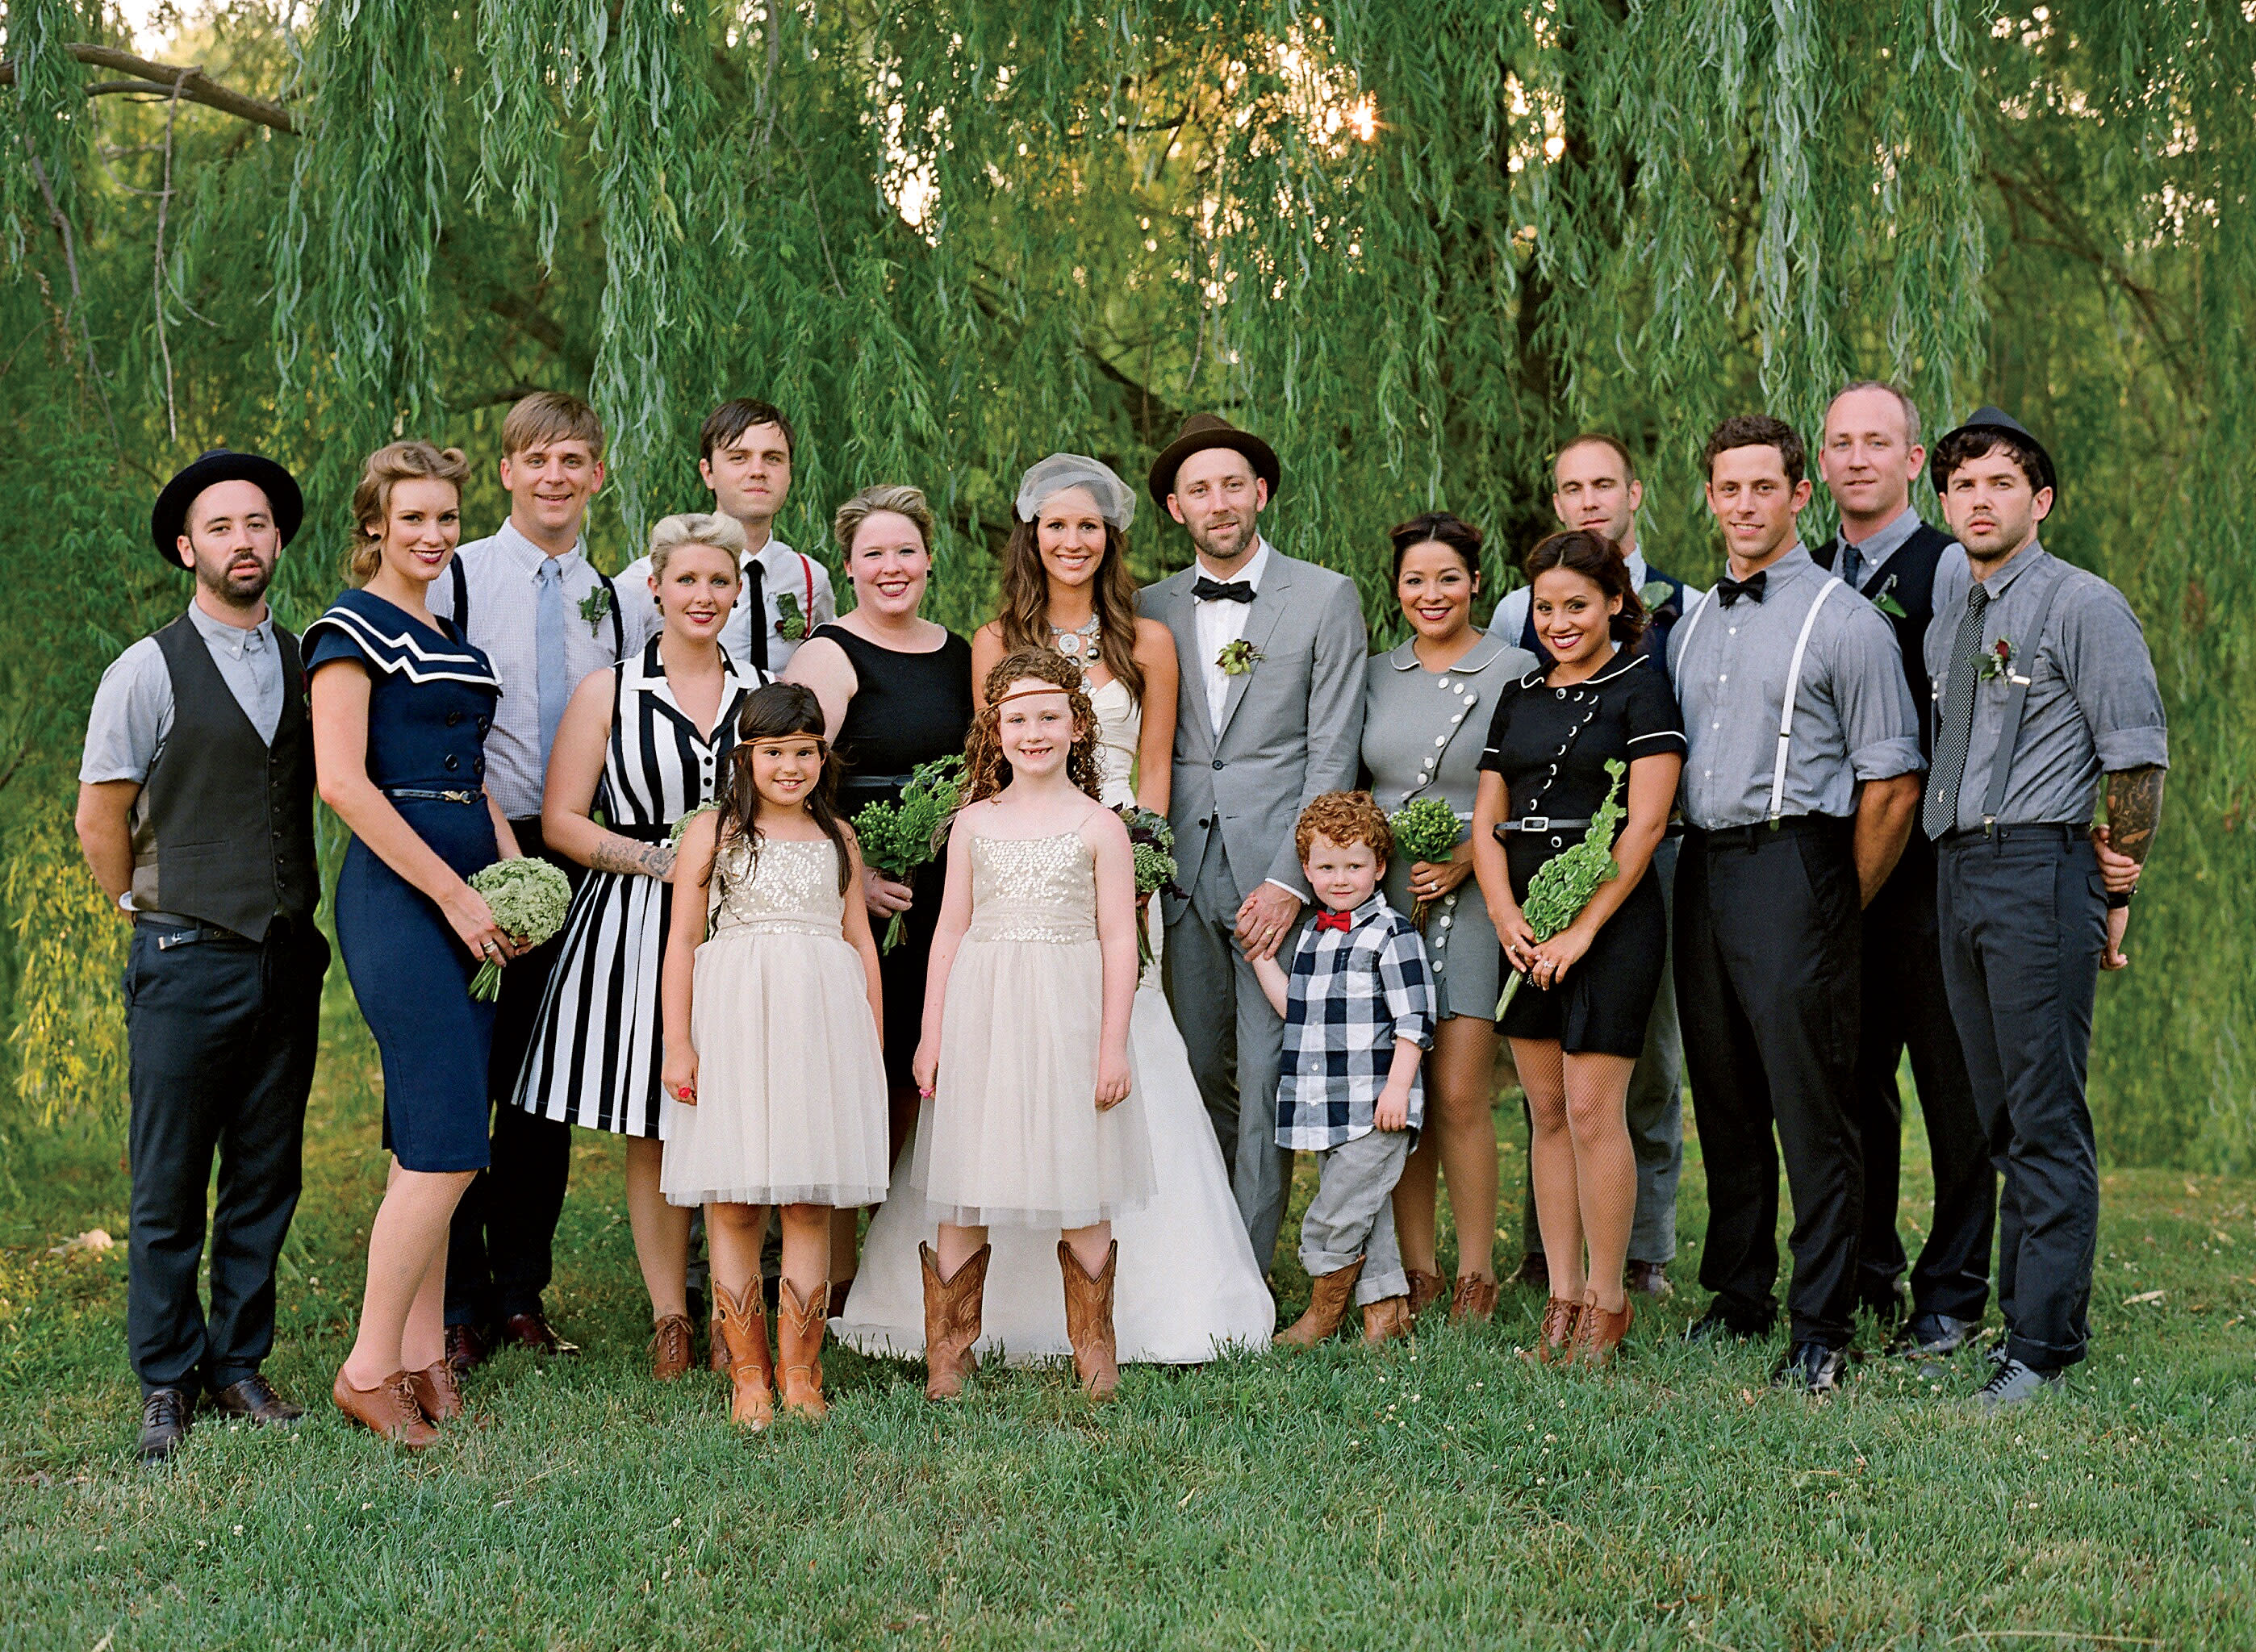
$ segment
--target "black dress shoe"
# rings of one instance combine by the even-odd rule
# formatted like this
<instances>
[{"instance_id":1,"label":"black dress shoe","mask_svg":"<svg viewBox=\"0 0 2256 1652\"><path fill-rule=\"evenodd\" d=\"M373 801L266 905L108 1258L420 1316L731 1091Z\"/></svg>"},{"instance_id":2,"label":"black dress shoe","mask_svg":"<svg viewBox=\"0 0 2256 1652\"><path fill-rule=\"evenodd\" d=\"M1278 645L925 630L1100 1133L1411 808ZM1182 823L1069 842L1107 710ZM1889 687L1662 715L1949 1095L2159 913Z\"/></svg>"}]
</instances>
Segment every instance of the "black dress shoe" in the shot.
<instances>
[{"instance_id":1,"label":"black dress shoe","mask_svg":"<svg viewBox=\"0 0 2256 1652\"><path fill-rule=\"evenodd\" d=\"M1829 1395L1837 1391L1847 1371L1845 1352L1815 1341L1794 1342L1773 1371L1771 1381L1777 1388L1798 1388L1813 1395Z\"/></svg>"},{"instance_id":2,"label":"black dress shoe","mask_svg":"<svg viewBox=\"0 0 2256 1652\"><path fill-rule=\"evenodd\" d=\"M1646 1296L1656 1300L1667 1298L1673 1294L1673 1287L1666 1276L1664 1264L1632 1259L1626 1265L1625 1280L1625 1288L1630 1293Z\"/></svg>"},{"instance_id":3,"label":"black dress shoe","mask_svg":"<svg viewBox=\"0 0 2256 1652\"><path fill-rule=\"evenodd\" d=\"M1914 1315L1896 1333L1886 1348L1890 1355L1910 1359L1949 1357L1965 1346L1978 1329L1979 1321L1962 1319L1941 1313L1923 1312Z\"/></svg>"},{"instance_id":4,"label":"black dress shoe","mask_svg":"<svg viewBox=\"0 0 2256 1652\"><path fill-rule=\"evenodd\" d=\"M1547 1256L1541 1251L1531 1250L1524 1255L1518 1269L1508 1283L1514 1286L1547 1293L1550 1286Z\"/></svg>"},{"instance_id":5,"label":"black dress shoe","mask_svg":"<svg viewBox=\"0 0 2256 1652\"><path fill-rule=\"evenodd\" d=\"M1742 1341L1768 1334L1768 1325L1753 1325L1733 1319L1719 1303L1711 1304L1706 1311L1686 1328L1683 1340L1693 1345L1708 1344L1728 1339Z\"/></svg>"},{"instance_id":6,"label":"black dress shoe","mask_svg":"<svg viewBox=\"0 0 2256 1652\"><path fill-rule=\"evenodd\" d=\"M257 1426L286 1426L299 1422L304 1416L303 1409L281 1397L262 1374L256 1373L224 1388L212 1391L205 1399L206 1409L230 1417L248 1421Z\"/></svg>"},{"instance_id":7,"label":"black dress shoe","mask_svg":"<svg viewBox=\"0 0 2256 1652\"><path fill-rule=\"evenodd\" d=\"M475 1324L448 1324L444 1330L444 1357L459 1380L491 1356L485 1336Z\"/></svg>"},{"instance_id":8,"label":"black dress shoe","mask_svg":"<svg viewBox=\"0 0 2256 1652\"><path fill-rule=\"evenodd\" d=\"M178 1388L159 1388L145 1395L138 1447L144 1464L156 1464L167 1459L185 1441L192 1425L193 1402L187 1391Z\"/></svg>"},{"instance_id":9,"label":"black dress shoe","mask_svg":"<svg viewBox=\"0 0 2256 1652\"><path fill-rule=\"evenodd\" d=\"M578 1346L560 1337L546 1320L543 1311L534 1311L508 1316L504 1322L503 1333L506 1344L517 1346L544 1356L576 1356L581 1351Z\"/></svg>"}]
</instances>

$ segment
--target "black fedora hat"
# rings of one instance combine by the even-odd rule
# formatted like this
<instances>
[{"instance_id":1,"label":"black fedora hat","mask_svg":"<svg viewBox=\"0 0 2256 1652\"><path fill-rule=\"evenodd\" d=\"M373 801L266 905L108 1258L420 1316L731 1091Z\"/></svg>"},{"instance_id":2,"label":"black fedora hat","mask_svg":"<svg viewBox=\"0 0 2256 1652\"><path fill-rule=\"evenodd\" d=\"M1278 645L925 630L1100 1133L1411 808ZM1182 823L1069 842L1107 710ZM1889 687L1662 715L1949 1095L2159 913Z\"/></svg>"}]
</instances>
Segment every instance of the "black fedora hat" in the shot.
<instances>
[{"instance_id":1,"label":"black fedora hat","mask_svg":"<svg viewBox=\"0 0 2256 1652\"><path fill-rule=\"evenodd\" d=\"M1946 491L1949 477L1942 460L1943 449L1953 438L1963 433L1992 432L2010 437L2034 454L2040 477L2040 486L2058 492L2057 473L2048 451L2017 420L1994 405L1985 405L1977 409L1963 423L1937 440L1930 462L1931 479L1938 495Z\"/></svg>"},{"instance_id":2,"label":"black fedora hat","mask_svg":"<svg viewBox=\"0 0 2256 1652\"><path fill-rule=\"evenodd\" d=\"M1209 448L1228 447L1245 455L1273 498L1280 488L1281 468L1273 449L1259 437L1237 428L1217 415L1200 413L1187 417L1173 441L1159 454L1149 473L1148 488L1156 503L1164 510L1182 462L1194 453Z\"/></svg>"},{"instance_id":3,"label":"black fedora hat","mask_svg":"<svg viewBox=\"0 0 2256 1652\"><path fill-rule=\"evenodd\" d=\"M298 531L304 517L303 497L296 480L283 465L260 455L215 447L174 475L162 489L152 511L151 524L152 540L165 566L177 570L184 567L177 548L194 501L205 490L225 481L248 481L265 493L282 545L287 546Z\"/></svg>"}]
</instances>

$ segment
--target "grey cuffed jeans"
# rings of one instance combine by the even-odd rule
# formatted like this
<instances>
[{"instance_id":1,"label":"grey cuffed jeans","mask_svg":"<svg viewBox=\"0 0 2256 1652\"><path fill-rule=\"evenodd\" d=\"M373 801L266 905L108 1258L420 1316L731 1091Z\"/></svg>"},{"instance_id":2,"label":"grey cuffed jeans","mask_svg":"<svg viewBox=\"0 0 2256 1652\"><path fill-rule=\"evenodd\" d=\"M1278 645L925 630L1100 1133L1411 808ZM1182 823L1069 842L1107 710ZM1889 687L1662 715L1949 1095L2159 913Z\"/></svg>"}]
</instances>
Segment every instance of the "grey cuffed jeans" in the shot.
<instances>
[{"instance_id":1,"label":"grey cuffed jeans","mask_svg":"<svg viewBox=\"0 0 2256 1652\"><path fill-rule=\"evenodd\" d=\"M1336 1272L1362 1257L1364 1264L1357 1283L1355 1300L1359 1306L1408 1293L1408 1281L1399 1255L1391 1198L1415 1140L1412 1132L1374 1130L1333 1149L1316 1150L1320 1177L1319 1189L1303 1217L1299 1255L1311 1279Z\"/></svg>"}]
</instances>

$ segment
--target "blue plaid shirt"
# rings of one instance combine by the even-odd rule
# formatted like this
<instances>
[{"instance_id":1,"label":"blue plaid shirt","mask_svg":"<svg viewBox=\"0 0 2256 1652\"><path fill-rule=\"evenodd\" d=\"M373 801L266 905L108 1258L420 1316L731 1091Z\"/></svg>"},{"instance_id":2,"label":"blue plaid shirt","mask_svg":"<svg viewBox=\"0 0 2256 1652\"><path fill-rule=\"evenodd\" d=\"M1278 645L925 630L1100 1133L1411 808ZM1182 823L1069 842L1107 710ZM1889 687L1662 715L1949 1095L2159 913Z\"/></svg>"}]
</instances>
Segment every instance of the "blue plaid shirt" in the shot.
<instances>
[{"instance_id":1,"label":"blue plaid shirt","mask_svg":"<svg viewBox=\"0 0 2256 1652\"><path fill-rule=\"evenodd\" d=\"M1276 1105L1276 1142L1287 1149L1329 1149L1373 1131L1376 1103L1385 1086L1398 1038L1409 1038L1422 1049L1431 1047L1437 1007L1422 940L1412 924L1377 893L1352 912L1347 931L1321 927L1312 919L1304 928L1290 966L1280 1079ZM1423 1124L1422 1075L1412 1081L1407 1117L1412 1133Z\"/></svg>"}]
</instances>

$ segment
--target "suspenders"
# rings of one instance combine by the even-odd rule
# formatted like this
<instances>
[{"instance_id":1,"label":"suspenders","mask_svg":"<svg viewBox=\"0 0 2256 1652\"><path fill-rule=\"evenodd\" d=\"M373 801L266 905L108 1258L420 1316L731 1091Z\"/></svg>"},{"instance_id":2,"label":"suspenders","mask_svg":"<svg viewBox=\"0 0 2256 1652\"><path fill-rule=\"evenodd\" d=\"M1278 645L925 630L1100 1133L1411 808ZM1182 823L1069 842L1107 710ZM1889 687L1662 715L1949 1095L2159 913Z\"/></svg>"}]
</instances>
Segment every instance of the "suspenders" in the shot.
<instances>
[{"instance_id":1,"label":"suspenders","mask_svg":"<svg viewBox=\"0 0 2256 1652\"><path fill-rule=\"evenodd\" d=\"M461 559L458 554L450 562L455 623L461 639L467 643L469 639L469 595L467 580ZM624 654L623 622L617 591L612 578L596 569L596 579L610 597L608 612L614 635L614 657L623 657Z\"/></svg>"},{"instance_id":2,"label":"suspenders","mask_svg":"<svg viewBox=\"0 0 2256 1652\"><path fill-rule=\"evenodd\" d=\"M1843 587L1838 577L1829 577L1823 581L1803 619L1791 658L1781 712L1767 817L1768 822L1774 829L1780 822L1794 715L1808 646L1819 612L1834 589ZM1688 659L1698 623L1716 597L1713 587L1684 620L1685 628L1678 658Z\"/></svg>"},{"instance_id":3,"label":"suspenders","mask_svg":"<svg viewBox=\"0 0 2256 1652\"><path fill-rule=\"evenodd\" d=\"M1992 757L1992 772L1980 808L1985 835L1995 826L2020 740L2023 714L2049 614L2064 579L2056 578L2047 590L2038 608L2030 635L2033 639L2027 675L2010 675L1999 741ZM1965 669L1965 663L1958 662L1959 668Z\"/></svg>"}]
</instances>

